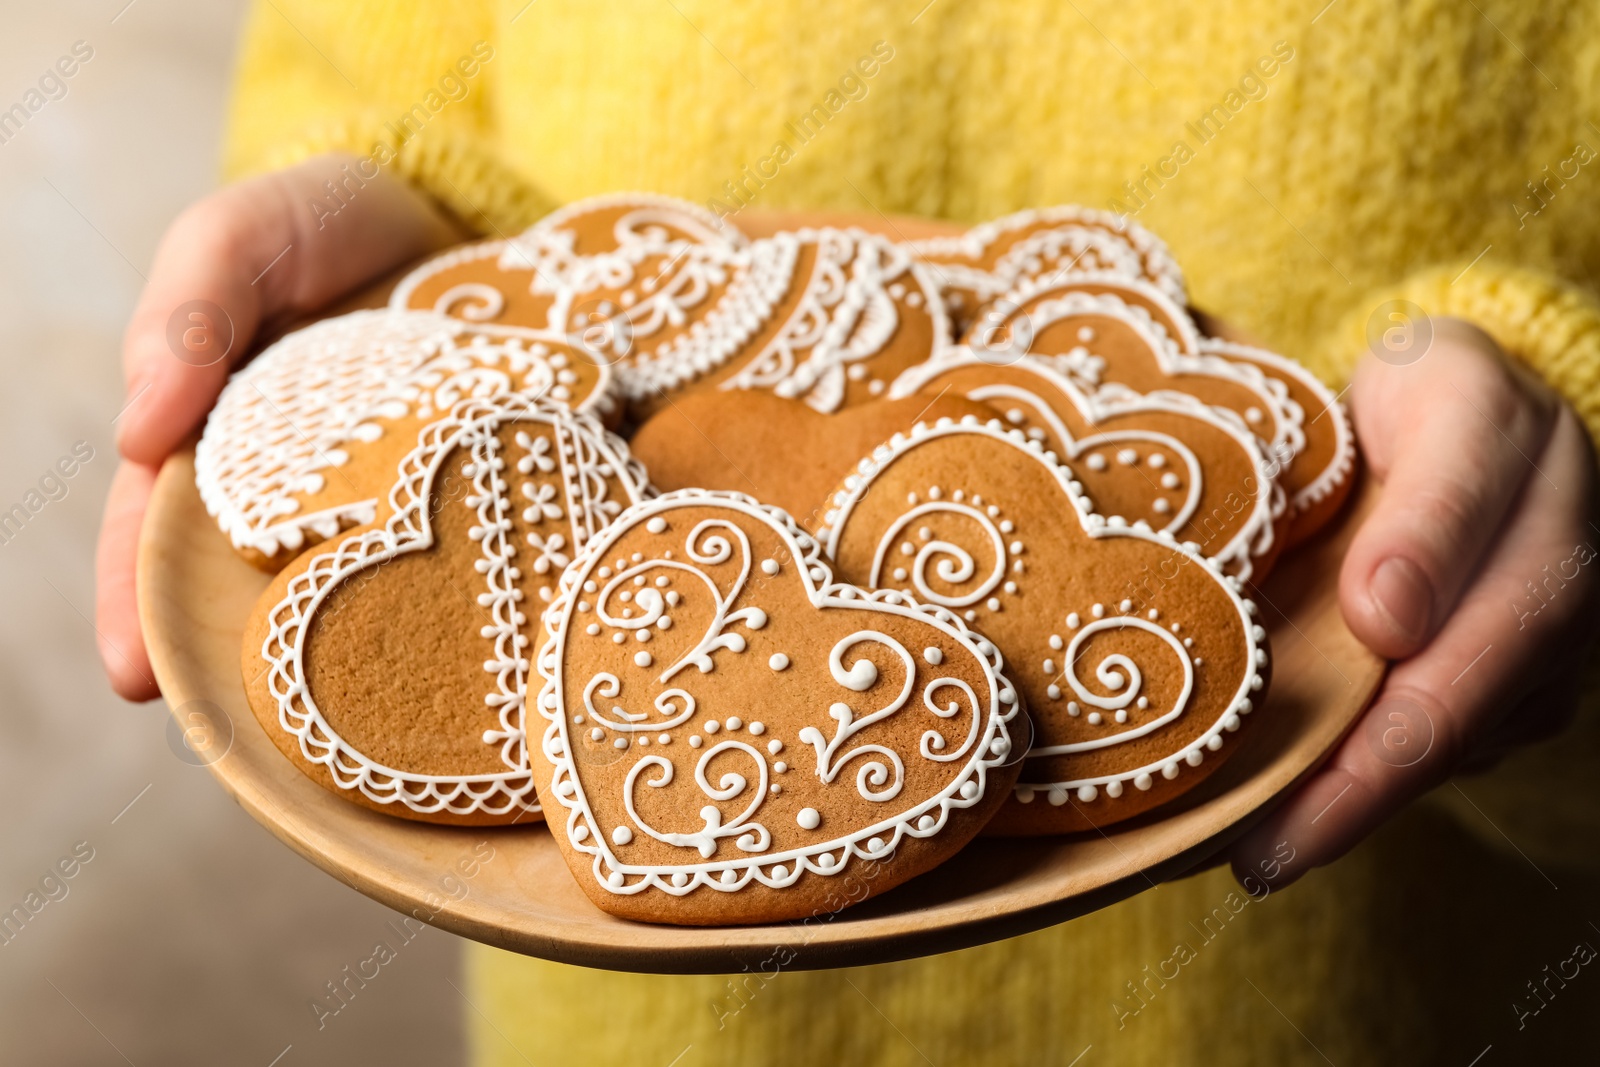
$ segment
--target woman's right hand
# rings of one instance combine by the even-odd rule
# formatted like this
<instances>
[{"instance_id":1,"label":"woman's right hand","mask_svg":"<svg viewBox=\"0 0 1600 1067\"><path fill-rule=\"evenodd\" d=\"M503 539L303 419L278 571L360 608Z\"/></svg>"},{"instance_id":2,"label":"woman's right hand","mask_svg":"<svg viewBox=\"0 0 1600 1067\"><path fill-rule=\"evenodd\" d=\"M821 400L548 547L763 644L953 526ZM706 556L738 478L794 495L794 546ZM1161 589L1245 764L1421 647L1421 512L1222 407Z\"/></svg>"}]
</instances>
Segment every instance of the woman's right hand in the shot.
<instances>
[{"instance_id":1,"label":"woman's right hand","mask_svg":"<svg viewBox=\"0 0 1600 1067\"><path fill-rule=\"evenodd\" d=\"M140 631L135 592L135 562L140 528L160 463L200 425L229 376L264 330L305 317L351 291L431 251L465 239L467 234L426 196L401 179L383 173L361 182L353 156L329 155L224 188L184 210L164 235L124 339L123 362L127 406L118 418L118 447L123 459L111 484L97 550L97 628L101 658L114 689L127 700L145 701L160 695ZM342 207L329 192L327 181L338 187Z\"/></svg>"}]
</instances>

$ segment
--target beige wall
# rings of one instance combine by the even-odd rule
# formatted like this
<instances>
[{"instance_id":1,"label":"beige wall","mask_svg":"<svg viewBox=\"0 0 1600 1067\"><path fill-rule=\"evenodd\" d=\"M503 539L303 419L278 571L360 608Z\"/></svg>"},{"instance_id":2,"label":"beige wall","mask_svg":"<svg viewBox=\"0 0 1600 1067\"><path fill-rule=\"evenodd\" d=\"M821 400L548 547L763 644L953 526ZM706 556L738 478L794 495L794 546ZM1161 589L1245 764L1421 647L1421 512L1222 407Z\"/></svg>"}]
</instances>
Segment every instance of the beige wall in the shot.
<instances>
[{"instance_id":1,"label":"beige wall","mask_svg":"<svg viewBox=\"0 0 1600 1067\"><path fill-rule=\"evenodd\" d=\"M0 1061L7 1064L112 1063L161 1064L269 1064L289 1045L281 1067L326 1063L451 1063L459 1061L461 1000L456 991L459 942L441 931L425 931L320 1034L307 1001L344 966L369 956L392 913L323 875L257 827L201 769L179 762L165 744L165 706L129 707L111 695L93 656L91 561L98 511L114 462L112 419L121 408L118 341L162 228L180 207L212 186L227 77L240 14L238 2L155 0L0 5L0 110L8 108L77 40L87 41L95 55L18 134L0 146L0 511L9 508L78 440L89 442L95 457L0 555L0 911L20 901L55 862L86 840L95 856L10 944L0 944Z\"/></svg>"}]
</instances>

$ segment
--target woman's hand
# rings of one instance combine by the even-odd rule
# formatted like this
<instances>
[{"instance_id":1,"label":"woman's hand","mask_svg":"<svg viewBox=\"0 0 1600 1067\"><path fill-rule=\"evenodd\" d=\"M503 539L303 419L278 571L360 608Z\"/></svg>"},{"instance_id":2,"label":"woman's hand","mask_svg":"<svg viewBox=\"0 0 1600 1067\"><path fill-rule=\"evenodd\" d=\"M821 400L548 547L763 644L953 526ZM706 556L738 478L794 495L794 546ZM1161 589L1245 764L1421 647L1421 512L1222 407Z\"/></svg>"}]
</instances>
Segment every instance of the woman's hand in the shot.
<instances>
[{"instance_id":1,"label":"woman's hand","mask_svg":"<svg viewBox=\"0 0 1600 1067\"><path fill-rule=\"evenodd\" d=\"M1352 542L1340 576L1341 609L1354 635L1394 664L1371 708L1323 767L1231 850L1234 873L1281 886L1342 855L1407 803L1459 771L1487 766L1512 746L1550 735L1570 720L1596 623L1597 482L1593 446L1573 411L1476 328L1455 320L1433 320L1434 341L1423 357L1402 367L1369 356L1356 373L1350 403L1368 470L1382 485L1381 499ZM1292 847L1293 863L1274 862L1281 841Z\"/></svg>"},{"instance_id":2,"label":"woman's hand","mask_svg":"<svg viewBox=\"0 0 1600 1067\"><path fill-rule=\"evenodd\" d=\"M361 185L348 177L354 157L323 156L290 169L229 186L186 209L165 233L123 342L127 407L118 419L118 446L124 460L112 480L97 551L97 627L101 657L114 689L128 700L149 700L159 695L138 624L134 574L137 540L158 467L201 423L231 372L263 330L304 317L346 293L434 249L464 239L465 234L430 201L403 181L382 173ZM332 204L325 181L339 186L344 205L337 213L313 210L313 203ZM229 322L213 322L218 308Z\"/></svg>"}]
</instances>

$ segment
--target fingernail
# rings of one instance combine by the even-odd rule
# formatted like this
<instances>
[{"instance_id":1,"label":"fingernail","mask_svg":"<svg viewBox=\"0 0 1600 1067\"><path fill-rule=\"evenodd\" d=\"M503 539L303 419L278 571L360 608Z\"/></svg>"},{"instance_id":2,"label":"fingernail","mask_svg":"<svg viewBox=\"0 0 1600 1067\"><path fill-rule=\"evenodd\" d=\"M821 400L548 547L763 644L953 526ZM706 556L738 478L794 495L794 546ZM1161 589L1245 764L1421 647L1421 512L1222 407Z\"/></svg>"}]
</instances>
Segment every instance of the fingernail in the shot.
<instances>
[{"instance_id":1,"label":"fingernail","mask_svg":"<svg viewBox=\"0 0 1600 1067\"><path fill-rule=\"evenodd\" d=\"M1433 607L1433 592L1427 576L1411 561L1402 557L1391 557L1380 564L1373 573L1370 588L1374 604L1388 620L1396 636L1407 641L1418 642L1425 638Z\"/></svg>"}]
</instances>

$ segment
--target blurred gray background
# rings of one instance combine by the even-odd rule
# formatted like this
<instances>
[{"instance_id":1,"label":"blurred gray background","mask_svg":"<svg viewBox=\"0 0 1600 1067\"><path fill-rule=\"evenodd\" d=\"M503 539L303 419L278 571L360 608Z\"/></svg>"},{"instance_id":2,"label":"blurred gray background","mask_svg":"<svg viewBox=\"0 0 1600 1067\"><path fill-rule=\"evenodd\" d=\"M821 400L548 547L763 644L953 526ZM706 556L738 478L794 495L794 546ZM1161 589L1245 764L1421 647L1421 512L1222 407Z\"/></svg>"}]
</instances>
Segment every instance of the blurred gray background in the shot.
<instances>
[{"instance_id":1,"label":"blurred gray background","mask_svg":"<svg viewBox=\"0 0 1600 1067\"><path fill-rule=\"evenodd\" d=\"M0 1064L189 1064L460 1063L462 1001L447 980L458 982L459 941L429 929L320 1032L309 1002L344 967L368 956L392 913L318 871L278 843L229 800L207 771L179 760L167 746L165 705L129 706L113 696L99 671L94 650L92 557L99 511L115 462L112 421L122 405L118 344L160 234L181 207L214 187L231 63L243 5L237 1L117 0L26 5L12 1L0 21L0 111L17 100L78 40L93 48L93 58L0 151L0 509L10 509L77 441L87 441L95 456L0 554L0 912L20 903L75 846L92 858L12 941L0 943Z\"/></svg>"}]
</instances>

